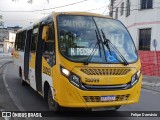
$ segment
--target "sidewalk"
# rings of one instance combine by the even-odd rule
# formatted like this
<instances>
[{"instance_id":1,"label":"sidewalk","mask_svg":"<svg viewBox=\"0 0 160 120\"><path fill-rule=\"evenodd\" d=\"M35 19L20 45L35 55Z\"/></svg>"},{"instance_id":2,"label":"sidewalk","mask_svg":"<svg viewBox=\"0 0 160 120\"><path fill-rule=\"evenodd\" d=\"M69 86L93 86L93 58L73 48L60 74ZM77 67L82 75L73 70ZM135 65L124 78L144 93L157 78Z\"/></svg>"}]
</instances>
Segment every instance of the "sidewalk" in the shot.
<instances>
[{"instance_id":1,"label":"sidewalk","mask_svg":"<svg viewBox=\"0 0 160 120\"><path fill-rule=\"evenodd\" d=\"M160 92L160 77L152 76L147 76L143 75L142 86L142 88L149 89L155 91Z\"/></svg>"}]
</instances>

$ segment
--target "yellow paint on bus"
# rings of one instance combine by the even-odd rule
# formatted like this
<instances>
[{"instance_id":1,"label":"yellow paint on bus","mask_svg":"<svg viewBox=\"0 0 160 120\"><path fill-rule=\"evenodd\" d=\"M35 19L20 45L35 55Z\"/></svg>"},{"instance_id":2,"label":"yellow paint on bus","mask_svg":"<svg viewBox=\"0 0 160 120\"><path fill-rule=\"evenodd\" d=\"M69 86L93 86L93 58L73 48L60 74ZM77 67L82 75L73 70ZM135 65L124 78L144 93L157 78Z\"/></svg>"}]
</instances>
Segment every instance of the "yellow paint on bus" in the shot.
<instances>
[{"instance_id":1,"label":"yellow paint on bus","mask_svg":"<svg viewBox=\"0 0 160 120\"><path fill-rule=\"evenodd\" d=\"M113 107L117 108L122 105L131 104L138 102L140 96L142 79L141 68L141 64L135 46L131 37L125 27L118 21L102 15L90 13L80 12L53 12L52 14L39 21L35 24L21 30L16 34L20 34L24 31L32 30L31 39L31 50L33 46L34 53L30 52L29 55L29 69L33 69L32 75L33 73L32 79L37 82L35 86L38 84L36 78L33 77L36 72L36 64L39 65L38 60L36 60L37 56L42 52L42 61L40 58L41 63L42 85L40 84L42 91L39 92L45 97L47 96L47 101L51 100L54 104L48 103L51 110L59 110L60 106L75 108L73 107L83 108L87 108L89 109L103 107ZM15 45L15 51L14 56L16 60L21 59L17 56L19 51L20 53L18 41ZM44 45L41 52L37 53L38 47L34 48L33 39L38 39L34 44ZM99 39L98 46L95 51L99 51L95 55L90 53L94 52L94 46ZM53 31L52 36L54 34L53 40L49 40L48 34ZM17 66L23 70L20 72L24 72L23 62ZM26 44L24 44L25 49L21 51L25 53L26 48ZM113 63L111 58L109 61L109 56L115 59ZM44 42L38 43L42 37ZM115 42L112 48L111 43ZM116 52L115 47L120 53ZM39 91L38 86L35 90ZM107 43L109 38L111 42ZM38 28L34 26L38 24ZM46 88L46 84L50 85ZM52 96L49 98L48 94ZM49 21L52 19L52 23ZM27 78L31 80L31 77ZM125 44L123 47L122 43ZM109 44L110 47L106 46ZM52 31L49 31L50 28ZM105 33L103 36L103 32ZM49 80L51 77L51 81ZM49 88L51 91L50 93Z\"/></svg>"}]
</instances>

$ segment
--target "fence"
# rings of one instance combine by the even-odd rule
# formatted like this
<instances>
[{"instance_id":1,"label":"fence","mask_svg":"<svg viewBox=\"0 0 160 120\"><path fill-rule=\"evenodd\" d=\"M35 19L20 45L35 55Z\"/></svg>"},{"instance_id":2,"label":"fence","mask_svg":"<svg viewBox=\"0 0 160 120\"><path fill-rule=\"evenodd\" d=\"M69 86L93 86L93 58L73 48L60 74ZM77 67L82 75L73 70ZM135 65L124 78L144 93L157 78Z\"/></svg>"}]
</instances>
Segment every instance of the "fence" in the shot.
<instances>
[{"instance_id":1,"label":"fence","mask_svg":"<svg viewBox=\"0 0 160 120\"><path fill-rule=\"evenodd\" d=\"M142 73L143 75L152 76L159 76L160 78L160 51L155 51L157 52L153 51L139 51L139 55L141 60L142 68Z\"/></svg>"},{"instance_id":2,"label":"fence","mask_svg":"<svg viewBox=\"0 0 160 120\"><path fill-rule=\"evenodd\" d=\"M141 61L142 68L143 80L143 88L145 88L159 92L160 92L160 51L140 51L142 50L138 51L139 53L139 54Z\"/></svg>"}]
</instances>

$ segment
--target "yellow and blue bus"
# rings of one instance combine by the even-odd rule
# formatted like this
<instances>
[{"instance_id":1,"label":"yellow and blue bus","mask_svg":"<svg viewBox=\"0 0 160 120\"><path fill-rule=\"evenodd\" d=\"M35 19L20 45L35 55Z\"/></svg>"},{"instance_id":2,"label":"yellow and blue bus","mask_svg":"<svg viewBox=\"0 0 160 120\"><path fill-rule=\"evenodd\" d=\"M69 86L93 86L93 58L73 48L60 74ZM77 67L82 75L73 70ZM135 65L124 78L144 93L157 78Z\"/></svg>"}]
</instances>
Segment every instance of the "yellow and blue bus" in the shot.
<instances>
[{"instance_id":1,"label":"yellow and blue bus","mask_svg":"<svg viewBox=\"0 0 160 120\"><path fill-rule=\"evenodd\" d=\"M22 85L28 84L43 97L48 103L49 108L54 111L60 111L63 107L74 108L83 108L91 110L96 110L104 108L113 108L113 110L117 110L121 105L132 104L138 102L140 97L142 78L141 69L141 65L135 45L128 31L120 21L102 15L83 12L53 12L52 14L25 28L18 31L16 35L14 57L14 62L18 67Z\"/></svg>"}]
</instances>

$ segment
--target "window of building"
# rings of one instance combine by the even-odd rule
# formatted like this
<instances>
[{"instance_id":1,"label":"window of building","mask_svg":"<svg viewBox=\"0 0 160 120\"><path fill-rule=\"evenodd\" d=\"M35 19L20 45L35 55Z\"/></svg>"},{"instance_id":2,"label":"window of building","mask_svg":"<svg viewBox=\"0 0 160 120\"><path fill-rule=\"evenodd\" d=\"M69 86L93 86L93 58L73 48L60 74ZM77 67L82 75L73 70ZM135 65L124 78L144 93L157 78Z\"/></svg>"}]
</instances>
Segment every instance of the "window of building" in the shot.
<instances>
[{"instance_id":1,"label":"window of building","mask_svg":"<svg viewBox=\"0 0 160 120\"><path fill-rule=\"evenodd\" d=\"M124 7L124 1L121 5L121 17L123 15Z\"/></svg>"},{"instance_id":2,"label":"window of building","mask_svg":"<svg viewBox=\"0 0 160 120\"><path fill-rule=\"evenodd\" d=\"M139 32L139 50L150 50L150 46L151 36L151 28L146 28L148 29L140 29Z\"/></svg>"},{"instance_id":3,"label":"window of building","mask_svg":"<svg viewBox=\"0 0 160 120\"><path fill-rule=\"evenodd\" d=\"M126 7L126 17L130 15L130 4L131 4L129 0L127 0Z\"/></svg>"},{"instance_id":4,"label":"window of building","mask_svg":"<svg viewBox=\"0 0 160 120\"><path fill-rule=\"evenodd\" d=\"M153 0L141 0L141 9L151 9L152 8Z\"/></svg>"},{"instance_id":5,"label":"window of building","mask_svg":"<svg viewBox=\"0 0 160 120\"><path fill-rule=\"evenodd\" d=\"M115 19L118 19L118 8L116 8Z\"/></svg>"}]
</instances>

